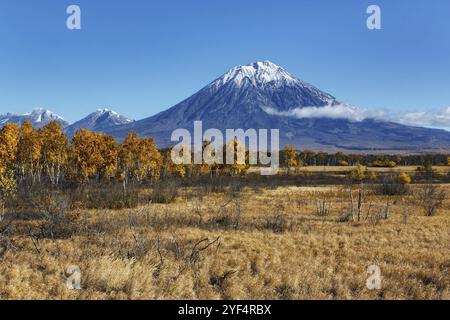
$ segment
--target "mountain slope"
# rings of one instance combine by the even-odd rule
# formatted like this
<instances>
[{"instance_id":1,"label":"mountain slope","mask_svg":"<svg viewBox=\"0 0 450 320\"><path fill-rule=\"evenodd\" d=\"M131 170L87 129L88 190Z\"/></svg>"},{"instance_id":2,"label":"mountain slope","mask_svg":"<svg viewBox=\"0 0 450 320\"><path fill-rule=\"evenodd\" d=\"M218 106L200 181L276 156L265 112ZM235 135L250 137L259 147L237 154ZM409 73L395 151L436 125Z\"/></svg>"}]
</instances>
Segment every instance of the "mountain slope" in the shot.
<instances>
[{"instance_id":1,"label":"mountain slope","mask_svg":"<svg viewBox=\"0 0 450 320\"><path fill-rule=\"evenodd\" d=\"M50 122L54 120L64 127L70 124L60 116L48 110L42 108L38 108L29 113L24 114L20 115L9 113L4 115L0 115L0 127L7 123L16 123L22 125L25 121L29 120L33 125L33 127L37 128L41 128Z\"/></svg>"},{"instance_id":2,"label":"mountain slope","mask_svg":"<svg viewBox=\"0 0 450 320\"><path fill-rule=\"evenodd\" d=\"M98 109L97 111L80 120L65 128L64 131L70 138L80 129L88 129L93 131L102 132L113 127L122 125L134 122L133 121L121 115L114 111L107 109Z\"/></svg>"},{"instance_id":3,"label":"mountain slope","mask_svg":"<svg viewBox=\"0 0 450 320\"><path fill-rule=\"evenodd\" d=\"M342 104L334 97L296 78L280 67L268 61L264 61L234 68L192 96L171 108L156 115L133 123L108 129L106 132L115 136L119 139L123 139L128 131L132 130L143 136L154 136L159 146L169 146L174 144L170 139L172 131L178 128L185 128L192 132L194 120L203 120L203 130L209 128L226 129L249 128L280 129L280 143L282 148L285 144L293 144L296 148L329 151L341 150L350 152L375 151L383 152L396 151L420 152L449 150L450 142L450 132L439 130L414 127L372 119L352 119L326 116L318 117L309 116L295 117L297 110L319 109L324 110L338 110Z\"/></svg>"}]
</instances>

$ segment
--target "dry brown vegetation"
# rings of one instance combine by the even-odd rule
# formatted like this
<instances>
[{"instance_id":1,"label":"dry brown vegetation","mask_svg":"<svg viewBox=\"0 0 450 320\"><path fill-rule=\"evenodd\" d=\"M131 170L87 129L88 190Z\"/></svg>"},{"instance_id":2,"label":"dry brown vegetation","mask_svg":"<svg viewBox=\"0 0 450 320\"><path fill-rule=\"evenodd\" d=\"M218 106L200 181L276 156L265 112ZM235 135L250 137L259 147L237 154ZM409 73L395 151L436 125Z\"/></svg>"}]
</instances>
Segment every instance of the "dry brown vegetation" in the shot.
<instances>
[{"instance_id":1,"label":"dry brown vegetation","mask_svg":"<svg viewBox=\"0 0 450 320\"><path fill-rule=\"evenodd\" d=\"M250 183L251 177L230 179L223 185L193 183L189 185L150 186L133 191L145 200L132 209L79 209L64 192L47 192L33 197L35 206L7 211L0 227L0 299L377 299L450 299L450 204L447 197L432 216L428 216L419 196L422 184L412 185L408 194L396 196L381 195L374 187L366 186L359 200L360 185L326 184L319 186L301 186L302 177L271 177L259 184ZM379 265L382 273L382 287L379 291L366 289L367 269L369 265ZM81 270L81 290L69 290L66 285L67 267L77 265ZM354 215L361 215L359 223L351 221L352 202L349 188L353 188ZM156 201L161 195L154 188L173 193L166 200ZM437 185L439 192L450 193L450 184Z\"/></svg>"}]
</instances>

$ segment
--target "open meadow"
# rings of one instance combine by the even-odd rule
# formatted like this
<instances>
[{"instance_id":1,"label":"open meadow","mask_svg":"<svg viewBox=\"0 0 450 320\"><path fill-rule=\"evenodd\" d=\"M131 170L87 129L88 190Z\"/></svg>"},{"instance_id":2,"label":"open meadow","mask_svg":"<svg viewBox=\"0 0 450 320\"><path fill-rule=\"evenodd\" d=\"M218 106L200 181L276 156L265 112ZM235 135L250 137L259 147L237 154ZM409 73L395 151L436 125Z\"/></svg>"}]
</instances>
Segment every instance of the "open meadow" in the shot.
<instances>
[{"instance_id":1,"label":"open meadow","mask_svg":"<svg viewBox=\"0 0 450 320\"><path fill-rule=\"evenodd\" d=\"M336 182L312 181L306 176L276 176L265 179L246 177L203 179L193 183L173 182L132 190L138 203L129 208L101 208L103 201L113 202L110 197L121 198L108 190L94 194L91 205L75 206L76 197L57 192L36 193L31 208L19 202L14 210L8 210L0 228L0 299L450 299L450 201L439 196L450 193L450 183L441 183L436 187L419 183L408 186L409 191L399 195L387 195L375 184L348 183L346 179ZM381 269L381 289L371 290L367 287L368 267L375 265ZM80 278L80 290L68 290L67 281L76 271ZM427 196L443 203L426 203ZM434 204L436 210L430 213L429 209Z\"/></svg>"}]
</instances>

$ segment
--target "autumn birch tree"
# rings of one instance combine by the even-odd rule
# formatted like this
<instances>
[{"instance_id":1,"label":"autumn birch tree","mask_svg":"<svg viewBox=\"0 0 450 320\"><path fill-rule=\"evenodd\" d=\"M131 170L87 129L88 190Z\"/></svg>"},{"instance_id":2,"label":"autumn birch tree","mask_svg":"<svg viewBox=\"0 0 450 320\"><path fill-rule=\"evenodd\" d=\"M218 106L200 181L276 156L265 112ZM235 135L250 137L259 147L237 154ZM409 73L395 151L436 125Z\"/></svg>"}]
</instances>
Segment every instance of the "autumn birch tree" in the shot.
<instances>
[{"instance_id":1,"label":"autumn birch tree","mask_svg":"<svg viewBox=\"0 0 450 320\"><path fill-rule=\"evenodd\" d=\"M15 124L7 123L0 131L0 175L10 170L14 170L17 153L17 149L19 137L19 127Z\"/></svg>"},{"instance_id":2,"label":"autumn birch tree","mask_svg":"<svg viewBox=\"0 0 450 320\"><path fill-rule=\"evenodd\" d=\"M42 139L41 160L43 165L52 184L59 184L62 173L63 165L67 162L68 156L68 140L61 127L56 121L52 121L39 131Z\"/></svg>"},{"instance_id":3,"label":"autumn birch tree","mask_svg":"<svg viewBox=\"0 0 450 320\"><path fill-rule=\"evenodd\" d=\"M284 154L285 164L287 168L287 174L290 175L291 173L292 168L295 168L297 165L297 153L295 149L294 149L292 145L287 145L284 150Z\"/></svg>"},{"instance_id":4,"label":"autumn birch tree","mask_svg":"<svg viewBox=\"0 0 450 320\"><path fill-rule=\"evenodd\" d=\"M39 132L33 128L31 121L25 121L20 129L20 133L17 152L17 163L20 179L30 179L33 183L40 180L40 175L41 167L40 169L41 151L42 145L40 137Z\"/></svg>"}]
</instances>

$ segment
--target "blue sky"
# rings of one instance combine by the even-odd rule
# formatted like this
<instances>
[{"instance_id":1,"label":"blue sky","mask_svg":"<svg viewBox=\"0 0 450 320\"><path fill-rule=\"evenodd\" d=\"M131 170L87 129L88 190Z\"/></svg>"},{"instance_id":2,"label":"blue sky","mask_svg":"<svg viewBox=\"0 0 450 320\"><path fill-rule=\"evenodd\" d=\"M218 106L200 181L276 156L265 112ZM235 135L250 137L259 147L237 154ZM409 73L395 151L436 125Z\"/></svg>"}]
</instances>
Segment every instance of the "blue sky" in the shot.
<instances>
[{"instance_id":1,"label":"blue sky","mask_svg":"<svg viewBox=\"0 0 450 320\"><path fill-rule=\"evenodd\" d=\"M391 1L371 0L310 0L274 1L252 0L241 1L191 0L150 1L146 0L0 0L0 113L8 112L23 113L37 107L46 107L73 122L98 108L109 108L135 119L147 117L165 109L188 97L235 65L245 64L258 60L270 60L282 66L291 73L350 104L372 109L385 109L392 113L422 111L431 116L450 105L450 0L401 0ZM371 31L366 28L366 9L369 4L378 4L382 10L382 31ZM71 31L66 28L66 7L71 4L80 5L82 13L82 30Z\"/></svg>"}]
</instances>

